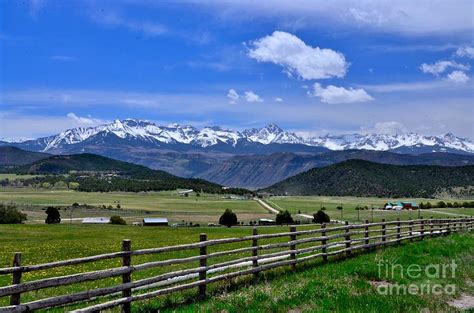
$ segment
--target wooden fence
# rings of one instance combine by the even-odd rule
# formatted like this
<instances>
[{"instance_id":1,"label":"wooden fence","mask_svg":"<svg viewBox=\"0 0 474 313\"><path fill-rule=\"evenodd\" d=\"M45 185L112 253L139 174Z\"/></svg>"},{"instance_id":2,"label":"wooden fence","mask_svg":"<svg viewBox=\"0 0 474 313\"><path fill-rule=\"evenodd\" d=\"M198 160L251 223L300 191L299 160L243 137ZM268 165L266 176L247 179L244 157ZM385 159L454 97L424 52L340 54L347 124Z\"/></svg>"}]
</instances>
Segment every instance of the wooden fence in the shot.
<instances>
[{"instance_id":1,"label":"wooden fence","mask_svg":"<svg viewBox=\"0 0 474 313\"><path fill-rule=\"evenodd\" d=\"M171 246L137 250L132 249L130 240L123 240L122 251L35 265L22 265L20 251L14 254L12 267L0 268L0 275L12 275L12 284L0 288L0 297L10 297L10 306L0 307L0 312L26 312L57 307L65 307L74 303L76 307L87 306L72 312L95 312L120 306L123 312L130 312L130 303L197 287L199 298L206 297L206 287L210 284L246 275L257 275L263 271L284 266L294 268L297 264L320 258L327 263L329 256L345 255L350 256L357 251L369 251L374 248L391 244L399 244L403 241L450 234L461 230L472 230L474 218L424 219L370 223L367 219L364 224L350 224L346 222L344 226L328 227L324 224L319 228L298 230L293 226L289 227L289 232L260 234L255 227L251 235L243 237L208 240L206 234L200 234L200 242ZM87 272L30 281L22 281L22 274L30 272L39 271L117 258L121 259L122 266ZM52 288L121 276L121 283L78 292L69 293L22 303L22 294L47 288ZM199 266L184 269L165 271L161 274L132 281L132 273L147 269L191 263ZM162 254L176 251L200 252L181 258L173 258L137 264L133 262L137 256ZM210 260L229 255L233 258L219 263L211 264ZM224 245L239 243L239 248L227 249ZM209 252L209 248L217 246L224 250ZM274 240L269 243L263 243L269 240Z\"/></svg>"}]
</instances>

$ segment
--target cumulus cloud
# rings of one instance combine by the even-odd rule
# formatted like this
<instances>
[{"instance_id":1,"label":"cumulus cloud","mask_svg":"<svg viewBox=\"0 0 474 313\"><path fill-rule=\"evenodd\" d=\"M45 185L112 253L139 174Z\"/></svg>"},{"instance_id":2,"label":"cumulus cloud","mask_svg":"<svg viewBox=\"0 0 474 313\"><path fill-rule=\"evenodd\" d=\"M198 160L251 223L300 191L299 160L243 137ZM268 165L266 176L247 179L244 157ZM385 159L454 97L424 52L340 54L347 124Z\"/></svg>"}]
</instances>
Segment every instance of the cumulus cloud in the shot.
<instances>
[{"instance_id":1,"label":"cumulus cloud","mask_svg":"<svg viewBox=\"0 0 474 313\"><path fill-rule=\"evenodd\" d=\"M246 91L245 94L245 100L248 102L263 102L263 99L257 94L252 91Z\"/></svg>"},{"instance_id":2,"label":"cumulus cloud","mask_svg":"<svg viewBox=\"0 0 474 313\"><path fill-rule=\"evenodd\" d=\"M103 123L103 121L99 119L93 118L89 115L86 117L82 117L78 116L74 113L71 112L67 114L67 116L68 118L73 120L81 124L85 124L90 125Z\"/></svg>"},{"instance_id":3,"label":"cumulus cloud","mask_svg":"<svg viewBox=\"0 0 474 313\"><path fill-rule=\"evenodd\" d=\"M473 59L474 59L474 47L471 47L466 45L461 47L460 47L456 50L455 54L460 57L467 57Z\"/></svg>"},{"instance_id":4,"label":"cumulus cloud","mask_svg":"<svg viewBox=\"0 0 474 313\"><path fill-rule=\"evenodd\" d=\"M348 65L343 54L339 52L329 49L322 49L318 47L313 47L308 45L299 38L292 34L280 31L276 31L270 35L251 42L249 47L248 56L260 62L270 62L282 66L288 75L295 75L300 78L305 80L318 79L325 79L335 77L341 78L345 76L347 71Z\"/></svg>"},{"instance_id":5,"label":"cumulus cloud","mask_svg":"<svg viewBox=\"0 0 474 313\"><path fill-rule=\"evenodd\" d=\"M463 70L468 70L469 66L468 65L460 64L454 61L441 60L431 64L424 63L420 66L420 70L424 73L430 73L428 74L438 75L444 72L449 68L451 68Z\"/></svg>"},{"instance_id":6,"label":"cumulus cloud","mask_svg":"<svg viewBox=\"0 0 474 313\"><path fill-rule=\"evenodd\" d=\"M239 98L239 94L233 89L229 89L228 94L227 92L227 96L229 99L231 104L235 104L238 100Z\"/></svg>"},{"instance_id":7,"label":"cumulus cloud","mask_svg":"<svg viewBox=\"0 0 474 313\"><path fill-rule=\"evenodd\" d=\"M447 80L454 83L465 83L471 79L462 71L454 71L447 75Z\"/></svg>"},{"instance_id":8,"label":"cumulus cloud","mask_svg":"<svg viewBox=\"0 0 474 313\"><path fill-rule=\"evenodd\" d=\"M309 96L318 97L322 102L331 104L336 103L348 103L365 102L373 100L373 97L368 94L364 89L357 89L351 88L347 89L343 87L339 87L330 85L325 88L318 83L313 84L313 91L308 93Z\"/></svg>"},{"instance_id":9,"label":"cumulus cloud","mask_svg":"<svg viewBox=\"0 0 474 313\"><path fill-rule=\"evenodd\" d=\"M273 100L276 102L284 102L283 98L279 97L277 97Z\"/></svg>"}]
</instances>

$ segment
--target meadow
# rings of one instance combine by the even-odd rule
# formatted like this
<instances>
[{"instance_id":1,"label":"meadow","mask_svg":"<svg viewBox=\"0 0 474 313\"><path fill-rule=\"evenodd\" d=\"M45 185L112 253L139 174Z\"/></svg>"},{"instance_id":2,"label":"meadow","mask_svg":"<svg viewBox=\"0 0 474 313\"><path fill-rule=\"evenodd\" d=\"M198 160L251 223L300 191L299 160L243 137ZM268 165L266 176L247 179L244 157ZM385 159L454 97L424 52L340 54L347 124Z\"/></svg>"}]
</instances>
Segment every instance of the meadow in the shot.
<instances>
[{"instance_id":1,"label":"meadow","mask_svg":"<svg viewBox=\"0 0 474 313\"><path fill-rule=\"evenodd\" d=\"M440 312L456 311L446 304L453 298L471 292L474 278L474 236L469 232L444 237L430 238L423 241L407 242L400 246L394 246L367 254L362 254L343 261L336 260L324 265L319 260L299 265L295 272L286 267L266 272L258 280L248 277L213 285L209 289L209 297L204 301L196 301L196 289L133 304L134 312L148 312L152 310L163 312L214 312L218 311L237 312L249 311L260 312L286 312L293 310L300 312L325 312L329 311L376 312L382 307L388 311L407 312L419 312L424 309ZM138 249L197 242L200 233L205 232L210 239L248 235L252 232L250 227L223 228L172 228L101 225L0 225L0 267L9 267L14 251L22 251L22 261L25 265L86 256L120 250L121 239L127 238L132 240L132 249ZM380 259L390 260L405 267L415 264L425 267L431 264L445 264L454 260L459 266L455 276L444 279L434 279L424 276L418 279L410 279L399 274L388 278L379 276L378 263ZM456 295L381 295L376 292L377 282L421 285L427 282L456 285ZM120 259L102 261L24 274L23 281L107 268L111 266L120 266ZM121 277L54 288L23 294L22 302L66 292L70 293L119 283ZM187 257L196 253L181 251L163 255L135 257L133 264L174 257ZM133 280L160 274L166 271L187 268L187 265L176 265L171 267L140 271L133 274ZM288 227L261 227L258 233L269 233L286 231ZM0 286L9 285L11 275L2 275L0 279ZM62 312L66 308L58 308L47 312ZM7 304L8 298L0 299L0 305Z\"/></svg>"},{"instance_id":2,"label":"meadow","mask_svg":"<svg viewBox=\"0 0 474 313\"><path fill-rule=\"evenodd\" d=\"M244 200L224 199L223 195L201 194L198 198L194 193L187 197L179 196L177 191L155 192L141 192L137 193L127 192L110 192L106 193L92 192L80 192L71 190L51 189L17 188L0 188L0 202L7 203L13 202L28 214L30 222L40 222L46 217L42 209L46 206L70 206L74 203L98 206L111 206L112 210L73 210L72 215L70 211L61 214L65 222L69 217L76 218L95 216L106 216L117 215L124 216L129 222L138 221L145 217L166 217L172 222L179 222L183 221L197 223L217 222L221 214L228 208L238 215L239 220L249 221L272 216L257 203L252 200ZM121 210L116 210L119 203Z\"/></svg>"},{"instance_id":3,"label":"meadow","mask_svg":"<svg viewBox=\"0 0 474 313\"><path fill-rule=\"evenodd\" d=\"M396 201L414 201L418 203L423 202L428 202L435 203L442 200L449 202L458 201L462 202L462 200L444 199L425 199L421 198L409 199L400 199L353 197L338 197L316 196L275 196L264 200L273 207L280 210L287 210L293 214L301 213L311 215L323 207L326 207L325 212L329 215L331 219L353 222L359 222L367 220L376 222L384 219L388 221L399 218L403 220L414 219L418 218L419 214L424 218L429 218L432 216L435 218L445 218L457 216L470 216L474 215L474 208L439 208L427 210L405 210L399 211L370 209L381 207L387 202ZM368 210L356 210L356 206L368 207ZM338 206L342 206L343 210L336 209Z\"/></svg>"}]
</instances>

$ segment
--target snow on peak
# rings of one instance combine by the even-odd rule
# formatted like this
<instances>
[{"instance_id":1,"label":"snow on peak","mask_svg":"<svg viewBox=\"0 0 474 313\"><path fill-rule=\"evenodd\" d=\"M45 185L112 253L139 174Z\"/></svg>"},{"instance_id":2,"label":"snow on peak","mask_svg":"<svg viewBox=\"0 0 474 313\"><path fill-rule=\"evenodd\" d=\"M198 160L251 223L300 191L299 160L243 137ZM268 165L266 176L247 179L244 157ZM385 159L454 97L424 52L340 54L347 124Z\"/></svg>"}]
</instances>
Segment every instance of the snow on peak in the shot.
<instances>
[{"instance_id":1,"label":"snow on peak","mask_svg":"<svg viewBox=\"0 0 474 313\"><path fill-rule=\"evenodd\" d=\"M63 146L81 143L97 135L106 136L115 136L123 139L143 141L159 144L174 144L178 143L187 144L203 147L208 147L219 144L227 144L235 147L240 141L244 141L265 144L302 144L312 146L324 147L333 150L361 149L385 151L408 147L431 147L440 151L446 151L451 149L474 153L474 141L466 138L461 138L449 133L438 136L423 136L415 133L397 134L361 134L327 135L305 138L284 130L274 123L269 124L262 128L254 128L238 131L217 126L210 126L199 129L189 125L170 124L166 126L160 126L150 121L135 119L127 119L123 120L116 120L108 124L86 128L80 127L67 130L59 134L41 139L44 146L43 151L52 150Z\"/></svg>"}]
</instances>

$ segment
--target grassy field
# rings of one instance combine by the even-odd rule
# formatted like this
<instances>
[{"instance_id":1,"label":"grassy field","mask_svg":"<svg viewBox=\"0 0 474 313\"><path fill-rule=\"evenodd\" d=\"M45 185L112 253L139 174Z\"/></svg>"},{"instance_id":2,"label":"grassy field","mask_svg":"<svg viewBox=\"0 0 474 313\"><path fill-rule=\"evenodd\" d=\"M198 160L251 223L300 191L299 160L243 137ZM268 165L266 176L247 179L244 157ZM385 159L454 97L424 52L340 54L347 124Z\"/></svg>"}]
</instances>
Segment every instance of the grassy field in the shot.
<instances>
[{"instance_id":1,"label":"grassy field","mask_svg":"<svg viewBox=\"0 0 474 313\"><path fill-rule=\"evenodd\" d=\"M149 312L154 309L163 312L383 312L459 312L460 310L448 304L455 298L467 295L474 296L473 282L474 278L474 236L470 234L456 235L448 237L431 239L424 242L409 243L400 247L393 247L373 253L362 255L346 260L323 265L319 262L314 262L308 265L301 266L294 272L284 269L275 270L267 274L256 283L246 279L237 284L230 284L218 290L204 302L196 302L183 296L168 297L162 300L155 300L138 306L135 312ZM423 294L382 294L377 291L380 284L397 284L401 286L415 285L419 287L438 284L444 289L448 285L454 285L455 295L445 293L437 294L432 292ZM458 266L453 277L449 273L445 279L428 277L425 273L426 267L448 264L454 260ZM395 271L395 275L387 277L378 269L379 260L391 261L405 269L402 271ZM418 265L424 270L419 278L408 278L406 270L412 264Z\"/></svg>"},{"instance_id":2,"label":"grassy field","mask_svg":"<svg viewBox=\"0 0 474 313\"><path fill-rule=\"evenodd\" d=\"M232 209L238 216L239 220L248 221L271 216L253 200L239 200L223 199L221 195L202 194L198 197L191 195L187 197L177 195L177 192L152 192L130 193L125 192L93 193L80 192L69 190L55 190L24 188L0 188L0 202L14 202L24 210L33 222L39 222L44 219L45 215L41 209L48 205L65 206L71 206L74 202L97 206L110 205L115 209L118 203L122 206L120 210L79 210L73 211L73 218L92 216L110 216L114 214L124 216L130 221L137 221L145 217L166 217L172 222L184 221L189 222L218 222L219 217L226 208ZM70 212L64 212L64 220L70 217Z\"/></svg>"},{"instance_id":3,"label":"grassy field","mask_svg":"<svg viewBox=\"0 0 474 313\"><path fill-rule=\"evenodd\" d=\"M353 197L333 197L315 196L295 197L297 196L285 197L272 197L264 201L274 207L281 210L287 210L293 214L299 213L311 215L324 206L331 219L338 220L346 220L352 222L363 221L367 219L370 221L381 221L381 219L392 220L399 218L403 220L410 219L414 219L418 217L418 210L412 210L395 211L387 210L371 210L371 206L378 207L382 207L386 202L398 200L394 199L375 198ZM422 210L420 214L425 218L433 217L436 218L443 218L464 215L470 216L474 214L474 208L449 208L441 209L440 208L429 210ZM427 202L436 203L442 199L404 199L419 203L422 202ZM367 206L370 210L354 210L358 206ZM343 212L337 209L338 206L343 206ZM453 199L444 201L451 202Z\"/></svg>"},{"instance_id":4,"label":"grassy field","mask_svg":"<svg viewBox=\"0 0 474 313\"><path fill-rule=\"evenodd\" d=\"M297 271L292 272L285 268L268 272L256 282L250 277L215 285L209 288L210 297L207 301L199 302L195 301L196 289L132 305L135 312L148 312L152 310L192 312L214 312L218 311L237 312L253 311L258 312L324 312L331 311L348 312L377 312L382 308L388 312L419 312L426 307L432 312L444 312L453 311L445 303L454 296L447 295L399 296L381 296L376 293L375 281L408 284L426 284L427 276L412 281L404 277L379 277L377 264L380 259L394 260L405 267L411 264L417 264L424 267L430 264L449 263L453 258L459 266L456 277L445 280L433 280L442 284L456 284L456 297L463 293L473 293L472 282L474 278L474 235L464 233L440 238L428 239L423 242L407 243L399 247L394 247L342 261L323 265L318 261L298 266ZM197 242L200 233L207 232L209 239L249 235L251 231L249 227L233 228L155 228L103 225L0 225L0 267L9 266L14 252L21 251L23 264L34 264L116 251L120 249L121 239L131 238L133 249ZM23 274L24 281L99 269L120 265L120 260L106 260L98 262L61 268L53 271L42 271ZM70 293L115 284L121 280L117 277L103 280L58 288L51 288L22 295L22 301L28 301L66 292ZM196 251L192 252L184 251L152 256L134 257L134 263L195 255ZM136 272L132 275L134 280L189 266L176 265L171 268L160 268ZM259 229L259 233L268 233L286 231L288 227L265 227ZM0 276L0 286L9 285L11 276ZM8 299L0 299L0 305L6 305ZM214 262L232 259L235 255ZM63 308L49 311L62 312Z\"/></svg>"}]
</instances>

